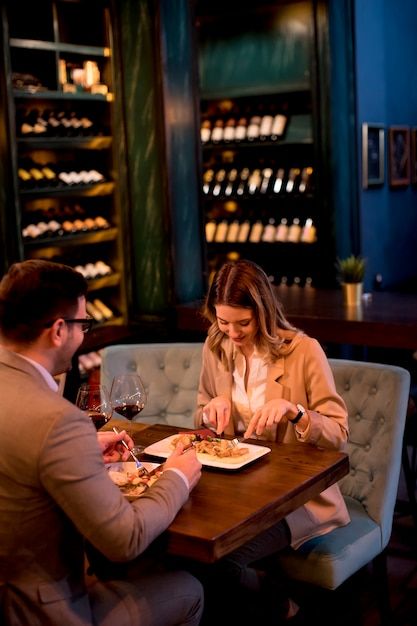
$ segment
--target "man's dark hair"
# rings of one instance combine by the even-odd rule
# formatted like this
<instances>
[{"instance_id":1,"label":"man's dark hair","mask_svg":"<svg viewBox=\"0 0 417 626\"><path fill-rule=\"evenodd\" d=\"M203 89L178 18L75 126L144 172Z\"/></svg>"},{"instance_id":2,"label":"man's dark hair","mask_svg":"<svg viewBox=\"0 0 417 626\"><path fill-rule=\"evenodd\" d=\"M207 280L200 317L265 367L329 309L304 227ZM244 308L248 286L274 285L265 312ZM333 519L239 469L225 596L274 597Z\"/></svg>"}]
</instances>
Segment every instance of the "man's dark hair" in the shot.
<instances>
[{"instance_id":1,"label":"man's dark hair","mask_svg":"<svg viewBox=\"0 0 417 626\"><path fill-rule=\"evenodd\" d=\"M78 309L78 298L87 294L87 282L81 274L69 266L58 263L40 260L29 260L13 264L0 282L0 333L6 339L21 343L31 342L39 336L47 324L61 317L73 317Z\"/></svg>"}]
</instances>

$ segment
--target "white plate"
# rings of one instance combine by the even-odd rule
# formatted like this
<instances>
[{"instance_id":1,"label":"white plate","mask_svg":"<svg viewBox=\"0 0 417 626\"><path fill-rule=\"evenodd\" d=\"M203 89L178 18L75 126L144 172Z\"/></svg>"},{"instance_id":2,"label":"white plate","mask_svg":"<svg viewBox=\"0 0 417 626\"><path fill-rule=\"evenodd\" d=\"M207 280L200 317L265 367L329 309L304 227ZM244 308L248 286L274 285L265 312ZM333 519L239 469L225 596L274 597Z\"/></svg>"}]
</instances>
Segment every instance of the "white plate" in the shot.
<instances>
[{"instance_id":1,"label":"white plate","mask_svg":"<svg viewBox=\"0 0 417 626\"><path fill-rule=\"evenodd\" d=\"M104 465L109 473L117 474L119 473L122 475L129 473L133 474L137 470L135 462L118 462L114 463L108 463ZM160 465L159 463L143 462L143 466L149 471L151 471ZM129 494L122 491L123 495L129 500L133 500L137 498L143 494L135 495ZM117 485L117 481L112 478L113 482Z\"/></svg>"},{"instance_id":2,"label":"white plate","mask_svg":"<svg viewBox=\"0 0 417 626\"><path fill-rule=\"evenodd\" d=\"M270 448L247 443L239 443L238 446L241 447L248 448L249 454L243 457L237 457L240 461L231 463L223 461L222 459L216 460L212 458L207 459L207 455L203 454L197 454L197 457L202 464L208 467L212 467L230 470L235 470L240 468L271 452ZM178 433L177 435L172 435L146 447L144 451L147 454L164 458L168 458L173 450L171 443L174 438L178 437Z\"/></svg>"}]
</instances>

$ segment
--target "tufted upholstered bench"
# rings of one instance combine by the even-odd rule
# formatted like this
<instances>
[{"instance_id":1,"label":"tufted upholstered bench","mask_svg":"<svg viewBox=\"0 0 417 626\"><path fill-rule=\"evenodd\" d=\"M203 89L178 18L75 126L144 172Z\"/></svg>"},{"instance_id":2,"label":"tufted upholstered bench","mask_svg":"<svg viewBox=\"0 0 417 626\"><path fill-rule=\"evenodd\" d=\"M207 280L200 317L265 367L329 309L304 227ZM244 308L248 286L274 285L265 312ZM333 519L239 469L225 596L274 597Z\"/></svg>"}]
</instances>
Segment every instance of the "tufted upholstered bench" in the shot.
<instances>
[{"instance_id":1,"label":"tufted upholstered bench","mask_svg":"<svg viewBox=\"0 0 417 626\"><path fill-rule=\"evenodd\" d=\"M143 411L137 416L136 421L147 423L165 423L175 426L190 428L195 427L193 418L197 407L197 394L202 354L203 343L156 343L152 344L133 344L108 346L102 350L101 381L108 386L109 391L114 376L126 373L137 372L143 380L147 393L147 403Z\"/></svg>"}]
</instances>

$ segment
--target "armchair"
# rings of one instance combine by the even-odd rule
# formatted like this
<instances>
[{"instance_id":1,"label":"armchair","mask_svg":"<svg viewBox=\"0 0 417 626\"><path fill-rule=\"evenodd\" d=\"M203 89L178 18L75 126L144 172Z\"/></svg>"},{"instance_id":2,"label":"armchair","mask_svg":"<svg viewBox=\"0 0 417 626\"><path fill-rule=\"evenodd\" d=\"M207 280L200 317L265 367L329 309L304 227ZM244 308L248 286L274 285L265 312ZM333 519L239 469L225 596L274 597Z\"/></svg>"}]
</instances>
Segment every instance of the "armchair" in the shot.
<instances>
[{"instance_id":1,"label":"armchair","mask_svg":"<svg viewBox=\"0 0 417 626\"><path fill-rule=\"evenodd\" d=\"M333 359L329 360L335 379L337 389L344 399L348 407L350 433L348 447L351 468L350 474L341 480L340 484L351 518L350 524L307 542L295 551L290 551L279 557L280 565L290 579L327 590L335 590L362 568L372 561L376 584L380 587L377 592L382 624L391 624L388 586L386 549L391 533L401 465L402 444L410 383L409 371L397 366ZM339 606L338 614L344 607Z\"/></svg>"}]
</instances>

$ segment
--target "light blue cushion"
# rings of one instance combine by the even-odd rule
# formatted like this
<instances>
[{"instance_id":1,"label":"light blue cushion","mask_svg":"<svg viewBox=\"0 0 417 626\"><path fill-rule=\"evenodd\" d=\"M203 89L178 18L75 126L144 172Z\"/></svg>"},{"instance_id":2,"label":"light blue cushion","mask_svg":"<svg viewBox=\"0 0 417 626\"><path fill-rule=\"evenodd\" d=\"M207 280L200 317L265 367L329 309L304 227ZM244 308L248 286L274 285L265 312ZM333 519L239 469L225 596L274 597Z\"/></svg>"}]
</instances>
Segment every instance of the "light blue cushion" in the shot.
<instances>
[{"instance_id":1,"label":"light blue cushion","mask_svg":"<svg viewBox=\"0 0 417 626\"><path fill-rule=\"evenodd\" d=\"M381 532L379 527L366 513L362 505L352 498L346 497L345 499L351 518L351 523L346 526L334 530L329 533L306 542L297 550L280 556L280 562L288 576L292 579L314 584L327 589L335 589L356 571L367 564L372 558L381 552Z\"/></svg>"},{"instance_id":2,"label":"light blue cushion","mask_svg":"<svg viewBox=\"0 0 417 626\"><path fill-rule=\"evenodd\" d=\"M194 428L194 416L197 406L197 395L202 356L203 343L174 343L137 344L130 344L107 346L101 352L102 361L101 368L101 382L110 388L113 378L118 375L135 372L141 375L148 397L145 409L133 420L145 423L152 424L156 423L189 428Z\"/></svg>"}]
</instances>

